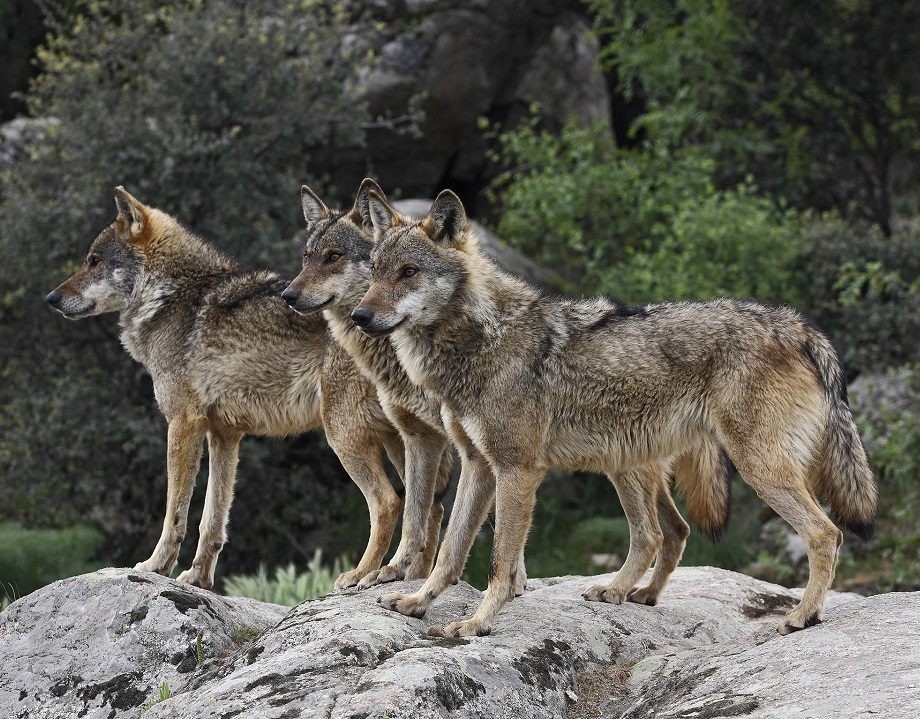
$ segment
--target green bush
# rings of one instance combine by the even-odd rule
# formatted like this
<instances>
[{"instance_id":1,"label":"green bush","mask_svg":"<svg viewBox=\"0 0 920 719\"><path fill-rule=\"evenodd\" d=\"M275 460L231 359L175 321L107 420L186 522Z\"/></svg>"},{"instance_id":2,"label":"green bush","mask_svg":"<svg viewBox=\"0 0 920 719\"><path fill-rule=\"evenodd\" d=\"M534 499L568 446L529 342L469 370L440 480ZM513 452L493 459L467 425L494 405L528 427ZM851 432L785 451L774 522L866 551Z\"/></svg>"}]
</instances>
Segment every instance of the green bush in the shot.
<instances>
[{"instance_id":1,"label":"green bush","mask_svg":"<svg viewBox=\"0 0 920 719\"><path fill-rule=\"evenodd\" d=\"M894 229L891 236L885 236L879 228L865 224L851 225L834 216L813 217L807 224L802 264L808 277L806 307L816 321L842 349L842 356L851 370L877 371L917 359L920 348L920 218L911 218Z\"/></svg>"},{"instance_id":2,"label":"green bush","mask_svg":"<svg viewBox=\"0 0 920 719\"><path fill-rule=\"evenodd\" d=\"M47 584L56 580L92 571L100 567L99 563L92 561L103 544L103 537L97 530L84 526L76 526L61 530L39 529L26 529L16 524L6 523L0 526L0 597L8 602L26 595Z\"/></svg>"},{"instance_id":3,"label":"green bush","mask_svg":"<svg viewBox=\"0 0 920 719\"><path fill-rule=\"evenodd\" d=\"M230 253L253 265L298 264L289 239L303 227L297 192L303 182L323 188L324 176L317 158L329 149L363 145L364 108L348 94L355 67L340 46L339 5L303 0L236 2L92 0L78 3L54 21L39 58L41 72L27 96L30 114L59 120L22 160L0 176L0 517L38 526L66 526L90 519L112 541L106 545L109 561L127 566L147 557L156 542L165 495L165 424L156 406L149 377L119 346L116 318L106 316L71 324L50 313L43 296L71 272L100 228L114 219L112 188L123 183L138 197L173 214ZM317 433L290 442L247 441L241 456L238 501L252 510L233 514L234 544L222 555L221 568L254 568L266 554L287 562L310 546L326 545L322 535L350 482ZM180 560L187 565L195 542L189 541ZM189 525L196 526L200 495L194 503Z\"/></svg>"},{"instance_id":4,"label":"green bush","mask_svg":"<svg viewBox=\"0 0 920 719\"><path fill-rule=\"evenodd\" d=\"M796 262L802 244L795 214L758 194L749 182L728 190L717 190L712 178L713 162L695 150L667 151L657 148L619 149L601 124L587 129L569 124L558 137L541 130L535 121L498 136L497 159L505 168L492 190L503 206L497 229L500 235L546 265L561 268L580 294L605 293L632 302L671 298L705 298L722 295L755 297L762 300L795 302L801 294L802 274Z\"/></svg>"},{"instance_id":5,"label":"green bush","mask_svg":"<svg viewBox=\"0 0 920 719\"><path fill-rule=\"evenodd\" d=\"M321 550L317 550L304 571L300 573L293 564L276 568L273 576L269 576L268 571L261 565L255 575L233 576L224 579L224 593L230 596L241 596L272 603L288 606L294 606L302 601L329 593L332 589L335 579L346 570L349 563L344 557L337 558L331 567L323 566Z\"/></svg>"}]
</instances>

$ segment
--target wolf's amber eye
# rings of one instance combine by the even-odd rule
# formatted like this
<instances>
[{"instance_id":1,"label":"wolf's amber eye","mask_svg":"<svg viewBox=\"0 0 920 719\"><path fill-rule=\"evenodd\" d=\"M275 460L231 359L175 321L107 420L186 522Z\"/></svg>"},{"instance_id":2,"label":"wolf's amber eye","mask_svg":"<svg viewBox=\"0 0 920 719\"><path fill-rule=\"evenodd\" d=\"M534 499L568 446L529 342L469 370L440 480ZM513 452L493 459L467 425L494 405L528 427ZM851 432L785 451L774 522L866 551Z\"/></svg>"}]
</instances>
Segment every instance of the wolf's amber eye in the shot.
<instances>
[{"instance_id":1,"label":"wolf's amber eye","mask_svg":"<svg viewBox=\"0 0 920 719\"><path fill-rule=\"evenodd\" d=\"M88 261L89 268L95 267L101 262L101 258L95 255L91 255Z\"/></svg>"},{"instance_id":2,"label":"wolf's amber eye","mask_svg":"<svg viewBox=\"0 0 920 719\"><path fill-rule=\"evenodd\" d=\"M331 263L336 261L340 259L343 255L339 252L333 251L327 255L326 261Z\"/></svg>"},{"instance_id":3,"label":"wolf's amber eye","mask_svg":"<svg viewBox=\"0 0 920 719\"><path fill-rule=\"evenodd\" d=\"M418 272L418 268L411 266L406 266L402 271L402 277L408 278L414 276Z\"/></svg>"}]
</instances>

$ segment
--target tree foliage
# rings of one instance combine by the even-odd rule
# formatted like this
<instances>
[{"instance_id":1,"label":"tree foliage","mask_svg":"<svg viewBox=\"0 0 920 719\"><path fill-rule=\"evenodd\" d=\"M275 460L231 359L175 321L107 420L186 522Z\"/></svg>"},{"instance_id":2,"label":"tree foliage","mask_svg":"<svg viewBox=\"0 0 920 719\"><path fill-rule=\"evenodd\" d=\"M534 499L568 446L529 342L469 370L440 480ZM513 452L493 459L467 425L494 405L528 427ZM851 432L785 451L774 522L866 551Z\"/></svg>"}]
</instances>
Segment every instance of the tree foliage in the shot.
<instances>
[{"instance_id":1,"label":"tree foliage","mask_svg":"<svg viewBox=\"0 0 920 719\"><path fill-rule=\"evenodd\" d=\"M127 563L143 559L152 547L165 495L165 425L154 404L149 377L119 348L114 318L95 318L72 324L50 314L43 296L69 274L98 230L113 219L112 188L122 183L144 201L167 210L228 252L259 266L297 258L289 239L301 227L297 189L304 182L323 188L324 176L312 161L326 145L360 145L363 110L347 92L353 68L339 46L339 18L322 3L300 0L279 3L184 0L124 3L93 0L52 21L53 30L40 54L41 70L27 97L31 114L60 120L0 182L0 515L33 524L58 526L89 520L119 542L109 545L115 561ZM269 548L279 560L310 556L310 532L328 521L348 480L318 435L287 443L248 442L242 454L240 501L255 509L234 512L235 535L258 535L258 547L239 542L228 548L226 564L252 569ZM286 521L284 534L268 529L280 516Z\"/></svg>"},{"instance_id":2,"label":"tree foliage","mask_svg":"<svg viewBox=\"0 0 920 719\"><path fill-rule=\"evenodd\" d=\"M498 233L548 265L567 270L574 289L583 294L605 293L632 302L666 299L703 298L725 295L757 297L767 301L796 301L800 296L803 275L793 262L802 249L795 213L758 194L749 181L727 190L717 189L713 179L714 162L696 149L672 150L661 146L619 149L601 125L586 129L570 124L559 138L531 124L500 135L498 157L507 167L495 186L503 207Z\"/></svg>"},{"instance_id":3,"label":"tree foliage","mask_svg":"<svg viewBox=\"0 0 920 719\"><path fill-rule=\"evenodd\" d=\"M638 128L655 139L678 145L703 144L718 163L717 177L730 185L752 172L759 186L804 208L835 209L846 216L870 220L889 235L899 201L909 201L909 192L917 189L918 127L920 108L920 60L909 49L920 45L920 2L873 3L868 0L820 0L804 3L786 0L761 4L731 0L593 0L602 36L606 39L606 62L615 67L626 89L639 85L649 108Z\"/></svg>"}]
</instances>

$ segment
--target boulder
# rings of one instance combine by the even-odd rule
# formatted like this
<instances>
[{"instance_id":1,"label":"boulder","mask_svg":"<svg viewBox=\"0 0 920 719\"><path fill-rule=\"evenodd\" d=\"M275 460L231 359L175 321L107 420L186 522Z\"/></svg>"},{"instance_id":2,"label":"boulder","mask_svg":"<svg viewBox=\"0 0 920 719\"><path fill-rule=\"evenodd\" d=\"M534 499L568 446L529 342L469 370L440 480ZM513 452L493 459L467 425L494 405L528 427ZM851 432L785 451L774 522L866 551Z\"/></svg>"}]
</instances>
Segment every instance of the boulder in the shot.
<instances>
[{"instance_id":1,"label":"boulder","mask_svg":"<svg viewBox=\"0 0 920 719\"><path fill-rule=\"evenodd\" d=\"M831 610L823 624L781 639L768 635L755 635L752 640L731 640L702 649L649 657L633 666L620 695L601 705L602 715L633 719L662 719L724 717L740 716L767 719L784 719L879 716L888 719L915 719L920 713L920 632L915 627L920 611L920 592L879 595L851 602Z\"/></svg>"},{"instance_id":2,"label":"boulder","mask_svg":"<svg viewBox=\"0 0 920 719\"><path fill-rule=\"evenodd\" d=\"M175 690L196 672L201 659L231 655L281 619L288 609L247 599L223 597L154 574L114 569L108 569L56 582L13 603L0 616L0 715L6 719L38 719L135 717L143 706L158 696L164 683Z\"/></svg>"},{"instance_id":3,"label":"boulder","mask_svg":"<svg viewBox=\"0 0 920 719\"><path fill-rule=\"evenodd\" d=\"M486 144L479 118L511 126L529 113L531 104L539 104L547 126L559 129L570 117L583 124L595 121L610 123L610 94L598 61L598 47L581 4L567 0L412 0L381 0L371 3L346 2L348 18L343 36L343 49L361 59L355 91L374 119L367 126L367 154L338 151L329 166L336 185L348 189L356 176L372 172L388 190L401 190L404 196L432 194L449 185L472 206L494 171L485 155Z\"/></svg>"},{"instance_id":4,"label":"boulder","mask_svg":"<svg viewBox=\"0 0 920 719\"><path fill-rule=\"evenodd\" d=\"M874 709L886 717L916 717L919 710L920 594L891 594L866 598L831 592L823 625L783 638L774 631L782 614L796 602L801 590L789 590L730 571L705 568L679 568L656 607L583 602L580 591L613 575L532 580L526 594L510 603L496 620L491 636L465 639L429 638L425 630L470 612L482 593L462 582L443 594L423 619L407 618L382 608L374 599L385 592L419 586L413 582L324 596L289 609L220 596L156 576L125 570L105 570L54 584L18 601L0 615L0 717L136 717L143 711L144 719L321 717L326 718L475 717L651 717L806 716L811 718L857 716Z\"/></svg>"}]
</instances>

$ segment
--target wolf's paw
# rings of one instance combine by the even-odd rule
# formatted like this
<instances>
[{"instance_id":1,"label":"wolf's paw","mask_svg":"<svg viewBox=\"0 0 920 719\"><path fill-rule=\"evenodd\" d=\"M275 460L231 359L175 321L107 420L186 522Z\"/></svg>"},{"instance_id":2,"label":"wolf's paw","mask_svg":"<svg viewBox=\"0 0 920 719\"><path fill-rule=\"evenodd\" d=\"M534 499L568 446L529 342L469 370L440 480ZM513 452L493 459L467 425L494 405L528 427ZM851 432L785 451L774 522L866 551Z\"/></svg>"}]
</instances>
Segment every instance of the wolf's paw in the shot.
<instances>
[{"instance_id":1,"label":"wolf's paw","mask_svg":"<svg viewBox=\"0 0 920 719\"><path fill-rule=\"evenodd\" d=\"M137 563L134 568L135 571L150 572L166 576L170 576L175 566L176 562L166 563L152 557L150 559Z\"/></svg>"},{"instance_id":2,"label":"wolf's paw","mask_svg":"<svg viewBox=\"0 0 920 719\"><path fill-rule=\"evenodd\" d=\"M377 602L390 610L395 611L404 615L416 618L421 618L424 616L430 601L425 595L420 596L417 594L406 594L396 592L383 595L378 598Z\"/></svg>"},{"instance_id":3,"label":"wolf's paw","mask_svg":"<svg viewBox=\"0 0 920 719\"><path fill-rule=\"evenodd\" d=\"M649 606L656 606L658 598L658 590L653 587L647 586L645 587L638 587L634 588L628 592L627 597L628 601Z\"/></svg>"},{"instance_id":4,"label":"wolf's paw","mask_svg":"<svg viewBox=\"0 0 920 719\"><path fill-rule=\"evenodd\" d=\"M513 593L515 597L520 597L525 593L527 580L526 573L520 571L515 574L515 579L513 589Z\"/></svg>"},{"instance_id":5,"label":"wolf's paw","mask_svg":"<svg viewBox=\"0 0 920 719\"><path fill-rule=\"evenodd\" d=\"M592 601L609 603L618 605L623 603L626 598L626 591L602 585L596 585L585 591L582 595L586 601Z\"/></svg>"},{"instance_id":6,"label":"wolf's paw","mask_svg":"<svg viewBox=\"0 0 920 719\"><path fill-rule=\"evenodd\" d=\"M367 575L363 570L357 568L343 573L335 580L333 587L333 591L339 591L351 588L357 586L362 579Z\"/></svg>"},{"instance_id":7,"label":"wolf's paw","mask_svg":"<svg viewBox=\"0 0 920 719\"><path fill-rule=\"evenodd\" d=\"M396 565L388 564L375 571L370 572L358 582L358 588L362 589L381 584L401 580L406 578L406 573L403 567Z\"/></svg>"},{"instance_id":8,"label":"wolf's paw","mask_svg":"<svg viewBox=\"0 0 920 719\"><path fill-rule=\"evenodd\" d=\"M207 576L197 568L193 567L184 571L177 577L177 581L182 582L207 590L212 589L214 581L212 577Z\"/></svg>"},{"instance_id":9,"label":"wolf's paw","mask_svg":"<svg viewBox=\"0 0 920 719\"><path fill-rule=\"evenodd\" d=\"M807 610L801 610L801 607L797 607L786 615L777 630L780 635L785 635L822 623L818 612Z\"/></svg>"},{"instance_id":10,"label":"wolf's paw","mask_svg":"<svg viewBox=\"0 0 920 719\"><path fill-rule=\"evenodd\" d=\"M429 636L450 638L480 636L478 637L490 635L491 627L487 624L475 619L469 619L452 623L442 627L436 626L430 627L427 632Z\"/></svg>"}]
</instances>

